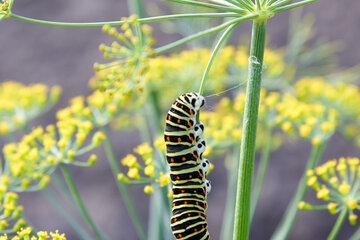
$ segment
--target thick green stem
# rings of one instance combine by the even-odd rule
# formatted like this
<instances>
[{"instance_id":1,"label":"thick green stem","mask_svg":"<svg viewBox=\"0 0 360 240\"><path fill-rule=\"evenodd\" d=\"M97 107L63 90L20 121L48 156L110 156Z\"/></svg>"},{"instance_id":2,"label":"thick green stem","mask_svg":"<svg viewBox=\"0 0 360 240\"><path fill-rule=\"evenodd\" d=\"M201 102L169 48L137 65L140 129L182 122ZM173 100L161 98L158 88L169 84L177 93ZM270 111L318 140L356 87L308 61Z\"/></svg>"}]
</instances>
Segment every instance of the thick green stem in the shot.
<instances>
[{"instance_id":1,"label":"thick green stem","mask_svg":"<svg viewBox=\"0 0 360 240\"><path fill-rule=\"evenodd\" d=\"M250 212L250 222L253 219L260 196L263 190L265 180L268 167L269 159L271 151L272 135L272 129L268 129L265 134L265 144L262 149L261 157L256 175L256 177L252 198L252 203Z\"/></svg>"},{"instance_id":2,"label":"thick green stem","mask_svg":"<svg viewBox=\"0 0 360 240\"><path fill-rule=\"evenodd\" d=\"M75 202L78 206L80 210L80 213L82 217L85 221L92 229L95 235L95 238L99 240L107 239L109 238L105 237L93 220L81 197L77 187L73 179L69 170L66 165L60 164L60 168L62 172L63 176L71 194Z\"/></svg>"},{"instance_id":3,"label":"thick green stem","mask_svg":"<svg viewBox=\"0 0 360 240\"><path fill-rule=\"evenodd\" d=\"M319 162L322 157L326 144L326 143L317 146L313 146L312 150L305 169L304 174L301 179L298 185L296 193L293 198L286 211L286 212L277 228L271 239L274 240L283 240L287 239L290 232L295 222L298 211L298 206L299 202L303 199L307 190L306 177L306 172L310 169L314 168Z\"/></svg>"},{"instance_id":4,"label":"thick green stem","mask_svg":"<svg viewBox=\"0 0 360 240\"><path fill-rule=\"evenodd\" d=\"M341 211L339 216L332 230L327 238L327 240L335 240L345 220L347 215L347 210L346 208Z\"/></svg>"},{"instance_id":5,"label":"thick green stem","mask_svg":"<svg viewBox=\"0 0 360 240\"><path fill-rule=\"evenodd\" d=\"M249 73L246 94L246 99L243 124L243 133L241 143L240 159L238 173L237 192L234 223L233 240L247 240L249 235L250 221L250 201L253 172L253 168L255 155L255 148L258 114L259 102L264 55L266 31L266 21L258 20L253 22L250 56Z\"/></svg>"},{"instance_id":6,"label":"thick green stem","mask_svg":"<svg viewBox=\"0 0 360 240\"><path fill-rule=\"evenodd\" d=\"M131 220L139 239L144 240L146 239L145 231L137 210L135 206L134 207L134 202L126 186L117 179L117 176L120 171L120 167L118 162L116 159L111 142L108 138L110 134L107 134L107 138L105 139L104 144L105 153L109 162L113 176L115 180L118 189L121 197L126 208L129 216ZM106 129L102 129L103 132L107 132Z\"/></svg>"}]
</instances>

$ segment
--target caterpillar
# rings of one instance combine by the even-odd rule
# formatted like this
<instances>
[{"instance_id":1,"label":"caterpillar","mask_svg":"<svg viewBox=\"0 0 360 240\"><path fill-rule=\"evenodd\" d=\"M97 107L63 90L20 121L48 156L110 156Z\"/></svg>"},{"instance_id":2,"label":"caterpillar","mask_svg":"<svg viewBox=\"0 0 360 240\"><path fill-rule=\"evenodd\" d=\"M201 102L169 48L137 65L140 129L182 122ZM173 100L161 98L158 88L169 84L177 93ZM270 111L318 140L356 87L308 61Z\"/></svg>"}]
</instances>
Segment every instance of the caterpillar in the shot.
<instances>
[{"instance_id":1,"label":"caterpillar","mask_svg":"<svg viewBox=\"0 0 360 240\"><path fill-rule=\"evenodd\" d=\"M205 211L207 207L206 198L211 189L210 182L205 178L209 168L209 161L202 157L206 147L206 143L202 137L204 130L204 125L200 122L196 122L196 116L201 107L205 104L205 98L197 93L186 93L177 98L168 112L166 117L164 137L166 148L166 156L170 169L170 176L172 184L173 196L172 209L171 228L176 239L187 240L209 240L209 234Z\"/></svg>"}]
</instances>

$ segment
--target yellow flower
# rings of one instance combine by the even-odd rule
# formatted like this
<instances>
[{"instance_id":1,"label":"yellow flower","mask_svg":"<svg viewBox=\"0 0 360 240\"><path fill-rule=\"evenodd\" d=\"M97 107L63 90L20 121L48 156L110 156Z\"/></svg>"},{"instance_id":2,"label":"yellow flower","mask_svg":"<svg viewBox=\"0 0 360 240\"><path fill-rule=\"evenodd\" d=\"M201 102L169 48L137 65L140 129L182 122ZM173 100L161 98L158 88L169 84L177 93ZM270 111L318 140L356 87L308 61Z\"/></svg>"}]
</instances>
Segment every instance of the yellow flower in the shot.
<instances>
[{"instance_id":1,"label":"yellow flower","mask_svg":"<svg viewBox=\"0 0 360 240\"><path fill-rule=\"evenodd\" d=\"M137 168L130 168L128 171L127 176L132 179L138 179L142 178L140 176L139 169Z\"/></svg>"},{"instance_id":2,"label":"yellow flower","mask_svg":"<svg viewBox=\"0 0 360 240\"><path fill-rule=\"evenodd\" d=\"M168 174L160 173L160 178L159 176L158 180L160 187L164 187L170 184L170 178Z\"/></svg>"},{"instance_id":3,"label":"yellow flower","mask_svg":"<svg viewBox=\"0 0 360 240\"><path fill-rule=\"evenodd\" d=\"M150 177L153 177L155 174L155 166L153 165L149 165L147 166L146 166L144 170L144 174Z\"/></svg>"},{"instance_id":4,"label":"yellow flower","mask_svg":"<svg viewBox=\"0 0 360 240\"><path fill-rule=\"evenodd\" d=\"M126 166L130 168L135 168L139 166L138 163L137 159L134 155L130 154L126 155L121 161L122 165Z\"/></svg>"},{"instance_id":5,"label":"yellow flower","mask_svg":"<svg viewBox=\"0 0 360 240\"><path fill-rule=\"evenodd\" d=\"M154 189L152 185L146 185L144 188L144 193L148 195L152 194L154 191Z\"/></svg>"}]
</instances>

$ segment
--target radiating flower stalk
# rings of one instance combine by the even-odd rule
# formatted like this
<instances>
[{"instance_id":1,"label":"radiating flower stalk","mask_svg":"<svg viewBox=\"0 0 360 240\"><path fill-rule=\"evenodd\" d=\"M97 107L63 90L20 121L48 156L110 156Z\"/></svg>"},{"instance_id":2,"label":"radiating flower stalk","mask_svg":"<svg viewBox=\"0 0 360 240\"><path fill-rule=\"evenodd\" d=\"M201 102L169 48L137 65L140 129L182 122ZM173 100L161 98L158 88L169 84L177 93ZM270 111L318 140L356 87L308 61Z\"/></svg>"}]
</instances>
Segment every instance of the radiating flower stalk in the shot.
<instances>
[{"instance_id":1,"label":"radiating flower stalk","mask_svg":"<svg viewBox=\"0 0 360 240\"><path fill-rule=\"evenodd\" d=\"M325 203L320 205L316 204L311 204L303 201L298 204L299 209L308 211L321 210L327 210L332 215L339 215L338 219L329 235L327 239L330 240L336 239L338 233L346 217L352 226L357 223L358 216L356 211L359 209L359 194L360 180L359 178L360 162L359 158L353 157L349 157L347 158L341 158L337 160L331 160L313 169L308 170L306 174L306 184L315 191L318 200Z\"/></svg>"}]
</instances>

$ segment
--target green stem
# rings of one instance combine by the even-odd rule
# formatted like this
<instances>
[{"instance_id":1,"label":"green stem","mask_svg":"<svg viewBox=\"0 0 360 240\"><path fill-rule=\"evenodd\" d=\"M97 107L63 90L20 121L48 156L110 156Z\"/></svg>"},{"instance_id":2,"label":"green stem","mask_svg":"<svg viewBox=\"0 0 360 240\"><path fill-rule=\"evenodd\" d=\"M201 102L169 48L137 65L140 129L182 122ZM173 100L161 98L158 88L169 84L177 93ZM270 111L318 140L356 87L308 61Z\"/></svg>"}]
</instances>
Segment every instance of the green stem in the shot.
<instances>
[{"instance_id":1,"label":"green stem","mask_svg":"<svg viewBox=\"0 0 360 240\"><path fill-rule=\"evenodd\" d=\"M56 27L80 28L97 28L101 27L106 24L113 25L111 26L116 26L120 25L124 23L124 21L113 21L91 22L82 22L84 23L76 22L64 22L50 21L31 18L26 17L11 13L9 17L15 19L19 21L33 24L37 24ZM193 13L189 14L179 14L151 17L139 19L139 23L149 23L167 20L187 19L190 18L192 19L197 18L214 18L233 17L238 16L238 14L232 13Z\"/></svg>"},{"instance_id":2,"label":"green stem","mask_svg":"<svg viewBox=\"0 0 360 240\"><path fill-rule=\"evenodd\" d=\"M325 149L326 143L317 146L313 146L303 175L298 185L296 193L293 198L291 202L288 206L286 212L276 230L271 239L274 240L283 240L287 239L290 232L295 222L298 211L298 206L299 202L303 199L307 190L306 177L306 172L314 167L318 164L322 157L323 153Z\"/></svg>"},{"instance_id":3,"label":"green stem","mask_svg":"<svg viewBox=\"0 0 360 240\"><path fill-rule=\"evenodd\" d=\"M141 18L145 17L146 13L145 14L145 9L143 0L128 0L128 5L129 11L131 14L135 14L139 17Z\"/></svg>"},{"instance_id":4,"label":"green stem","mask_svg":"<svg viewBox=\"0 0 360 240\"><path fill-rule=\"evenodd\" d=\"M262 149L261 157L258 168L255 181L253 193L252 198L252 203L250 213L250 222L251 222L254 216L259 199L261 194L263 190L265 180L268 167L269 159L271 151L272 135L273 130L272 129L268 129L265 134L265 144Z\"/></svg>"},{"instance_id":5,"label":"green stem","mask_svg":"<svg viewBox=\"0 0 360 240\"><path fill-rule=\"evenodd\" d=\"M250 221L250 200L254 161L258 114L259 102L261 83L265 45L266 29L266 21L254 21L253 26L251 44L249 70L249 77L247 86L245 107L243 125L243 133L241 143L240 159L238 173L237 192L234 223L233 240L247 240L249 235Z\"/></svg>"},{"instance_id":6,"label":"green stem","mask_svg":"<svg viewBox=\"0 0 360 240\"><path fill-rule=\"evenodd\" d=\"M233 215L235 207L235 204L236 192L234 188L236 186L237 178L237 173L238 163L237 159L239 155L239 147L237 147L229 157L227 160L230 161L230 165L227 169L228 174L226 175L228 176L227 181L227 186L226 201L223 220L221 232L221 238L219 239L231 239L232 232L233 228Z\"/></svg>"},{"instance_id":7,"label":"green stem","mask_svg":"<svg viewBox=\"0 0 360 240\"><path fill-rule=\"evenodd\" d=\"M357 231L351 236L349 240L360 240L360 226Z\"/></svg>"},{"instance_id":8,"label":"green stem","mask_svg":"<svg viewBox=\"0 0 360 240\"><path fill-rule=\"evenodd\" d=\"M168 1L180 3L199 7L203 7L222 11L233 12L242 14L246 14L248 12L244 10L237 7L229 7L221 5L214 4L197 1L191 0L168 0Z\"/></svg>"},{"instance_id":9,"label":"green stem","mask_svg":"<svg viewBox=\"0 0 360 240\"><path fill-rule=\"evenodd\" d=\"M236 24L233 24L228 27L221 36L214 47L214 48L211 55L204 72L202 78L199 90L199 92L200 96L203 92L204 88L204 84L208 76L214 61L217 56L219 52L222 48L228 39L228 37L233 31L233 30L236 26Z\"/></svg>"},{"instance_id":10,"label":"green stem","mask_svg":"<svg viewBox=\"0 0 360 240\"><path fill-rule=\"evenodd\" d=\"M109 134L108 134L106 129L103 128L102 131L106 133L107 136L104 142L104 147L105 153L110 165L112 173L124 204L127 210L129 216L131 220L139 239L144 240L146 239L145 231L136 208L134 205L134 202L126 186L117 179L117 176L120 171L120 166L115 156L112 145L109 139Z\"/></svg>"},{"instance_id":11,"label":"green stem","mask_svg":"<svg viewBox=\"0 0 360 240\"><path fill-rule=\"evenodd\" d=\"M257 17L259 15L255 14L251 14L244 17L234 19L224 23L220 25L200 32L181 39L164 46L160 47L155 50L157 54L160 54L168 51L173 49L190 42L197 39L204 37L204 36L216 33L234 24L253 19Z\"/></svg>"},{"instance_id":12,"label":"green stem","mask_svg":"<svg viewBox=\"0 0 360 240\"><path fill-rule=\"evenodd\" d=\"M76 232L80 239L87 240L92 239L91 237L86 231L69 212L65 209L63 207L60 200L59 200L54 192L49 189L45 189L42 193L47 200L56 210L70 225L72 229Z\"/></svg>"},{"instance_id":13,"label":"green stem","mask_svg":"<svg viewBox=\"0 0 360 240\"><path fill-rule=\"evenodd\" d=\"M103 235L98 227L93 220L81 197L77 187L73 179L69 170L66 165L60 164L60 168L62 172L63 176L71 194L75 202L78 206L80 210L81 215L85 221L92 229L95 234L95 238L100 240L107 239L109 239Z\"/></svg>"},{"instance_id":14,"label":"green stem","mask_svg":"<svg viewBox=\"0 0 360 240\"><path fill-rule=\"evenodd\" d=\"M273 11L274 15L275 14L289 10L296 8L312 3L319 1L317 0L303 0L305 1L298 2L291 4L275 8Z\"/></svg>"},{"instance_id":15,"label":"green stem","mask_svg":"<svg viewBox=\"0 0 360 240\"><path fill-rule=\"evenodd\" d=\"M339 217L338 217L336 222L332 230L327 238L327 240L335 240L345 220L347 215L347 210L345 207L340 213Z\"/></svg>"}]
</instances>

